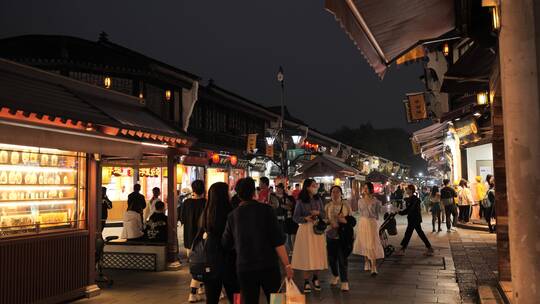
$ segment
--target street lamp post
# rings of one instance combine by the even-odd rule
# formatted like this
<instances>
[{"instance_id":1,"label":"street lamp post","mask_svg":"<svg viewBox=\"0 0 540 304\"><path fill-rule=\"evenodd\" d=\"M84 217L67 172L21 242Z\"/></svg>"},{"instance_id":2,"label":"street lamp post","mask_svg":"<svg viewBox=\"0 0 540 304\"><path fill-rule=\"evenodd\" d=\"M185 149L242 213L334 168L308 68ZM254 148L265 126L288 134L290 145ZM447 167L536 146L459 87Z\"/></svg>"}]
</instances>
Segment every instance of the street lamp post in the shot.
<instances>
[{"instance_id":1,"label":"street lamp post","mask_svg":"<svg viewBox=\"0 0 540 304\"><path fill-rule=\"evenodd\" d=\"M280 84L281 90L281 112L279 124L280 147L280 151L281 167L283 171L282 173L286 179L286 182L288 182L288 166L285 154L287 150L286 145L284 138L284 134L283 125L285 113L284 96L284 72L282 67L280 65L277 75L277 79Z\"/></svg>"}]
</instances>

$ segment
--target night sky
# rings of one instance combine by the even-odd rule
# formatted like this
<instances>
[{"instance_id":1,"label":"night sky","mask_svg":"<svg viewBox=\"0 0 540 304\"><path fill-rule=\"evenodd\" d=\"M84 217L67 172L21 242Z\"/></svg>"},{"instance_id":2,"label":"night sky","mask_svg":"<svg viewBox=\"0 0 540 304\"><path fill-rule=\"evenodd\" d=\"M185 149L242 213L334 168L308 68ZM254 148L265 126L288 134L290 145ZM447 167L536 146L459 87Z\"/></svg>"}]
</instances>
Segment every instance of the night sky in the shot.
<instances>
[{"instance_id":1,"label":"night sky","mask_svg":"<svg viewBox=\"0 0 540 304\"><path fill-rule=\"evenodd\" d=\"M43 1L1 0L0 5L0 38L26 34L51 34L70 35L96 41L101 31L106 31L111 41L140 52L198 75L206 79L213 78L218 85L267 106L279 104L279 87L275 77L280 64L285 68L286 103L291 113L321 131L330 132L343 125L354 127L369 121L376 127L402 127L410 131L420 127L406 123L402 101L405 93L422 91L423 86L419 78L422 72L419 64L394 68L387 72L384 80L380 81L357 49L329 12L325 11L322 0L280 0L264 1L244 0L108 1Z\"/></svg>"}]
</instances>

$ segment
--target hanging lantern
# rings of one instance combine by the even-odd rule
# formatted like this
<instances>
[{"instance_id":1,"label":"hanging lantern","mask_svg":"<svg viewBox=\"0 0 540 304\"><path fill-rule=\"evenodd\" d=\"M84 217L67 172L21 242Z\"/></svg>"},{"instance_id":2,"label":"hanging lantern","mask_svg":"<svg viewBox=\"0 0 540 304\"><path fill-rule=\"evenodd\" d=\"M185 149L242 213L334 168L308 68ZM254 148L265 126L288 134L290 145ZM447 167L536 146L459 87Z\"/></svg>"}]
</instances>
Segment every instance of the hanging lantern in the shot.
<instances>
[{"instance_id":1,"label":"hanging lantern","mask_svg":"<svg viewBox=\"0 0 540 304\"><path fill-rule=\"evenodd\" d=\"M488 94L486 92L482 92L477 94L477 104L480 105L484 105L488 103Z\"/></svg>"},{"instance_id":2,"label":"hanging lantern","mask_svg":"<svg viewBox=\"0 0 540 304\"><path fill-rule=\"evenodd\" d=\"M172 96L171 90L166 90L165 93L165 97L166 101L170 101Z\"/></svg>"},{"instance_id":3,"label":"hanging lantern","mask_svg":"<svg viewBox=\"0 0 540 304\"><path fill-rule=\"evenodd\" d=\"M220 162L220 155L216 153L212 155L212 163L217 164Z\"/></svg>"},{"instance_id":4,"label":"hanging lantern","mask_svg":"<svg viewBox=\"0 0 540 304\"><path fill-rule=\"evenodd\" d=\"M238 160L237 156L233 155L230 157L230 161L231 165L236 166L238 162Z\"/></svg>"},{"instance_id":5,"label":"hanging lantern","mask_svg":"<svg viewBox=\"0 0 540 304\"><path fill-rule=\"evenodd\" d=\"M104 80L104 87L108 89L110 88L112 83L112 79L109 77L105 77Z\"/></svg>"}]
</instances>

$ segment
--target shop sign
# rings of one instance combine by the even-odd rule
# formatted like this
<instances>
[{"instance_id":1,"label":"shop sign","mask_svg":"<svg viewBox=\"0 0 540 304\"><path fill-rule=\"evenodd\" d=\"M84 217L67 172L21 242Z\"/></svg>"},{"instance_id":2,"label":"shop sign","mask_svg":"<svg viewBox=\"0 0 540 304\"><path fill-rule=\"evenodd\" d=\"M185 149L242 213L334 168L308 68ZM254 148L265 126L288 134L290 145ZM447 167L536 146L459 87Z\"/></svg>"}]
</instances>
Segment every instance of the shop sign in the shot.
<instances>
[{"instance_id":1,"label":"shop sign","mask_svg":"<svg viewBox=\"0 0 540 304\"><path fill-rule=\"evenodd\" d=\"M126 177L132 176L132 168L120 167L111 167L110 171L110 175L119 177L121 176Z\"/></svg>"},{"instance_id":2,"label":"shop sign","mask_svg":"<svg viewBox=\"0 0 540 304\"><path fill-rule=\"evenodd\" d=\"M159 167L156 167L152 168L139 168L139 177L159 177L161 169Z\"/></svg>"},{"instance_id":3,"label":"shop sign","mask_svg":"<svg viewBox=\"0 0 540 304\"><path fill-rule=\"evenodd\" d=\"M410 123L418 122L427 119L428 117L426 98L424 93L416 93L412 94L407 94L407 98L404 102L407 117L407 121Z\"/></svg>"},{"instance_id":4,"label":"shop sign","mask_svg":"<svg viewBox=\"0 0 540 304\"><path fill-rule=\"evenodd\" d=\"M287 150L287 159L291 161L304 154L305 154L305 150L303 149L291 149Z\"/></svg>"},{"instance_id":5,"label":"shop sign","mask_svg":"<svg viewBox=\"0 0 540 304\"><path fill-rule=\"evenodd\" d=\"M248 154L252 154L256 153L257 147L257 136L258 134L254 133L256 134L248 134L247 139L247 149L246 149Z\"/></svg>"},{"instance_id":6,"label":"shop sign","mask_svg":"<svg viewBox=\"0 0 540 304\"><path fill-rule=\"evenodd\" d=\"M475 120L471 118L468 119L456 122L454 124L457 136L461 139L462 139L471 135L479 133L478 132L478 128Z\"/></svg>"}]
</instances>

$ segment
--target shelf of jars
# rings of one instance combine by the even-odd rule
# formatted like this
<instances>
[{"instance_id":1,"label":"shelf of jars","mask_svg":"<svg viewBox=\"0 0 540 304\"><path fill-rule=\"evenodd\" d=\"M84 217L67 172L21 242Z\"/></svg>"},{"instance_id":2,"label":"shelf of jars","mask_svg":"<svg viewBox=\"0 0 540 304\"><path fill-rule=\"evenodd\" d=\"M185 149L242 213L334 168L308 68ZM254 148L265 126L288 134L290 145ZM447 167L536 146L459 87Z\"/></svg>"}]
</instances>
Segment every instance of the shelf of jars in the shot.
<instances>
[{"instance_id":1,"label":"shelf of jars","mask_svg":"<svg viewBox=\"0 0 540 304\"><path fill-rule=\"evenodd\" d=\"M61 226L69 226L76 211L78 195L77 191L78 179L77 154L53 154L57 151L27 147L0 145L0 236L16 234L39 230L45 228Z\"/></svg>"}]
</instances>

